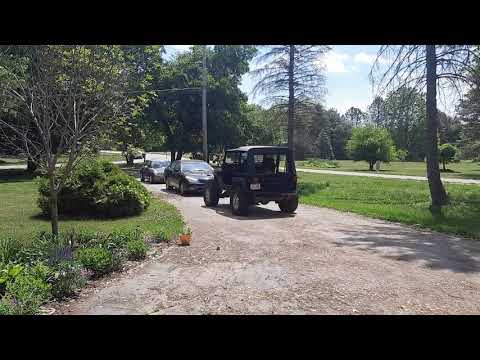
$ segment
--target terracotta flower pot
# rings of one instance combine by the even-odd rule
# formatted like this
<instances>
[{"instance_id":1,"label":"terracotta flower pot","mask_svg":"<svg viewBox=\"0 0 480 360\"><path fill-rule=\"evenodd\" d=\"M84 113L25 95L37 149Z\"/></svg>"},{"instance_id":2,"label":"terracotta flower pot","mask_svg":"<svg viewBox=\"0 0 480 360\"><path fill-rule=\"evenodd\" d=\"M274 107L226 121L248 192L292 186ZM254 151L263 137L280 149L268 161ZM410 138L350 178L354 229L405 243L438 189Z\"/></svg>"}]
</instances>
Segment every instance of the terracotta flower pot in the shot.
<instances>
[{"instance_id":1,"label":"terracotta flower pot","mask_svg":"<svg viewBox=\"0 0 480 360\"><path fill-rule=\"evenodd\" d=\"M187 246L190 245L191 239L191 234L181 234L179 238L179 244L183 246Z\"/></svg>"}]
</instances>

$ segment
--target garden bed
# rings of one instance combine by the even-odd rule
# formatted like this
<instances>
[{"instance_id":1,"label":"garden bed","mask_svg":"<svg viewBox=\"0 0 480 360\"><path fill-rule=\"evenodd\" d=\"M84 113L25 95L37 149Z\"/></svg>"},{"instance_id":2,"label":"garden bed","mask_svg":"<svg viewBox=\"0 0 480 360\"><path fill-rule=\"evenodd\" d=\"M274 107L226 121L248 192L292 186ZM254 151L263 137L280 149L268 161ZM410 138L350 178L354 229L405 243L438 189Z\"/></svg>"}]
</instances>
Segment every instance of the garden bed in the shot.
<instances>
[{"instance_id":1,"label":"garden bed","mask_svg":"<svg viewBox=\"0 0 480 360\"><path fill-rule=\"evenodd\" d=\"M74 299L127 273L141 266L144 262L153 260L165 246L172 244L185 225L182 218L175 206L153 197L148 208L138 215L111 219L91 216L61 216L60 221L60 236L63 245L49 242L50 223L47 217L41 216L41 212L37 205L37 181L21 172L10 172L0 177L0 264L0 275L5 274L0 296L5 300L0 313L31 314L50 313L52 309L62 307L65 299ZM13 304L17 303L19 299L25 302L26 306L11 310ZM34 297L26 298L26 293L33 293ZM19 276L18 284L14 286L17 282L15 276Z\"/></svg>"}]
</instances>

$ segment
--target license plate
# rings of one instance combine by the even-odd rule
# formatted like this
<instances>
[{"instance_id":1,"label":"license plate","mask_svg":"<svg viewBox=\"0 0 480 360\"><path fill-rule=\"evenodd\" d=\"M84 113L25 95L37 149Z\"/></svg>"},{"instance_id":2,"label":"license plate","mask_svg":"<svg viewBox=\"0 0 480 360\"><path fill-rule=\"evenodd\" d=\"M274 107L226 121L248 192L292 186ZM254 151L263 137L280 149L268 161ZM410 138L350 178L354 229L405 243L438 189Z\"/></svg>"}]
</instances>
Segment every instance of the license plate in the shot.
<instances>
[{"instance_id":1,"label":"license plate","mask_svg":"<svg viewBox=\"0 0 480 360\"><path fill-rule=\"evenodd\" d=\"M256 184L250 184L250 189L253 190L260 190L261 186L259 183L254 183Z\"/></svg>"}]
</instances>

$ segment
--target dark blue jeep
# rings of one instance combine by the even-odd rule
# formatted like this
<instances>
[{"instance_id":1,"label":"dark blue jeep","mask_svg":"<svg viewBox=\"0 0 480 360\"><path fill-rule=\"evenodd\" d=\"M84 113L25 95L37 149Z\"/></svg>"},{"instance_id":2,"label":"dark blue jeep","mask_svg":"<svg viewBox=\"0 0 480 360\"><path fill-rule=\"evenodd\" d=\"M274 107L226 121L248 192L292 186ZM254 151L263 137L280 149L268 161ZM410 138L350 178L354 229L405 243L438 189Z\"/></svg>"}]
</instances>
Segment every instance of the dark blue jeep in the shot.
<instances>
[{"instance_id":1,"label":"dark blue jeep","mask_svg":"<svg viewBox=\"0 0 480 360\"><path fill-rule=\"evenodd\" d=\"M271 201L275 201L282 212L292 213L296 210L298 205L297 178L294 160L291 152L287 147L271 146L245 146L226 151L221 168L215 170L214 179L208 182L204 194L204 201L206 206L214 206L218 205L219 198L230 197L230 205L234 215L248 215L248 209L250 205L266 204Z\"/></svg>"}]
</instances>

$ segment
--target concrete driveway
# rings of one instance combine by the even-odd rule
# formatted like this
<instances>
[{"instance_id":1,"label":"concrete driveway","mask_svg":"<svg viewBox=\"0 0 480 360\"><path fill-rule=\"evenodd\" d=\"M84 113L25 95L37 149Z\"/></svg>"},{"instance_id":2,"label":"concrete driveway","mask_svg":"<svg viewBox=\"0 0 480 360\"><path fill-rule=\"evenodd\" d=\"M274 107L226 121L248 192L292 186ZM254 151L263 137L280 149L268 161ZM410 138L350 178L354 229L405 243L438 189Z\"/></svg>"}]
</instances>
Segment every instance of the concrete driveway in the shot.
<instances>
[{"instance_id":1,"label":"concrete driveway","mask_svg":"<svg viewBox=\"0 0 480 360\"><path fill-rule=\"evenodd\" d=\"M387 314L480 313L480 243L427 231L420 231L404 226L332 210L301 205L295 215L286 215L278 211L275 204L255 208L248 218L232 216L226 198L215 208L206 208L200 196L182 196L166 192L164 185L146 184L147 188L178 207L193 230L192 246L188 247L169 246L155 259L136 271L122 276L107 286L100 287L96 292L72 304L66 313L79 314Z\"/></svg>"}]
</instances>

